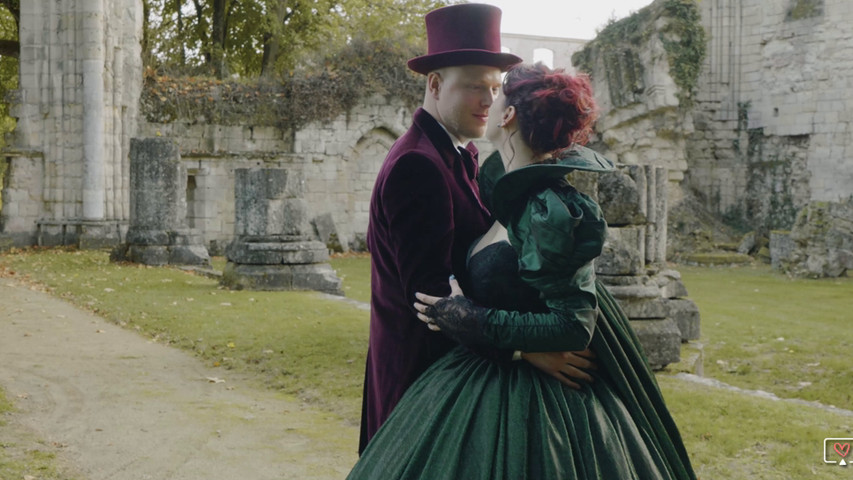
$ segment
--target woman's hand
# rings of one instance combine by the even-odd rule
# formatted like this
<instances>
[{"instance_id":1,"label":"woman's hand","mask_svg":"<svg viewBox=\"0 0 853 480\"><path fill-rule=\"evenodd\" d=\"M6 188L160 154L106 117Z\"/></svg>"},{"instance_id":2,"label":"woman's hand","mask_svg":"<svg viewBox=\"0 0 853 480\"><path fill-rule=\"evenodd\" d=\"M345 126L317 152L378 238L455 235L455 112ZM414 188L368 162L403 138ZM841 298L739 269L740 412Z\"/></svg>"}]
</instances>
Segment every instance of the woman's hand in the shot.
<instances>
[{"instance_id":1,"label":"woman's hand","mask_svg":"<svg viewBox=\"0 0 853 480\"><path fill-rule=\"evenodd\" d=\"M425 323L433 331L440 331L445 335L456 342L473 348L490 344L483 331L483 326L488 309L475 304L464 295L455 278L451 276L450 281L451 295L446 297L434 297L417 292L414 306L418 313L418 318Z\"/></svg>"},{"instance_id":2,"label":"woman's hand","mask_svg":"<svg viewBox=\"0 0 853 480\"><path fill-rule=\"evenodd\" d=\"M414 307L418 311L417 315L420 320L427 324L428 328L433 331L440 331L441 329L435 322L434 318L430 316L433 306L440 300L444 298L449 298L459 296L465 296L454 275L450 275L449 284L451 288L451 294L447 297L438 297L427 295L416 291L416 297L419 301L414 303Z\"/></svg>"}]
</instances>

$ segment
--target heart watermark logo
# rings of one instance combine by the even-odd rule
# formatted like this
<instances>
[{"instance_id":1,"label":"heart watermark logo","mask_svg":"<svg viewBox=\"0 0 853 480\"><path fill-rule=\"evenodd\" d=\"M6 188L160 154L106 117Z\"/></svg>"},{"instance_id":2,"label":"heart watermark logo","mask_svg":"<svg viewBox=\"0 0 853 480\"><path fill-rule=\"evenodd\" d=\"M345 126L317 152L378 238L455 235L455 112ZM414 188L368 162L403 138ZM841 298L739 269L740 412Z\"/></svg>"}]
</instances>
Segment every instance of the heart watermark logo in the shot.
<instances>
[{"instance_id":1,"label":"heart watermark logo","mask_svg":"<svg viewBox=\"0 0 853 480\"><path fill-rule=\"evenodd\" d=\"M840 466L847 466L848 462L846 459L850 453L853 442L853 438L824 438L824 463L831 464L837 464Z\"/></svg>"}]
</instances>

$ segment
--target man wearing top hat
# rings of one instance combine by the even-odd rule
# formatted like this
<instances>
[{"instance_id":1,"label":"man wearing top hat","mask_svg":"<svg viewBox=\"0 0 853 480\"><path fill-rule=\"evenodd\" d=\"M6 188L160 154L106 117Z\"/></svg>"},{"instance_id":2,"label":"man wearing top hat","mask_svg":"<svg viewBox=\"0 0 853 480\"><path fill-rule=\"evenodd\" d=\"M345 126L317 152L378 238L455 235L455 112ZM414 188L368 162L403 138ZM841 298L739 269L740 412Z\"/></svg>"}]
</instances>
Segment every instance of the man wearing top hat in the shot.
<instances>
[{"instance_id":1,"label":"man wearing top hat","mask_svg":"<svg viewBox=\"0 0 853 480\"><path fill-rule=\"evenodd\" d=\"M425 18L428 38L428 54L408 60L409 69L427 76L423 106L415 111L411 128L392 145L378 174L371 200L367 242L371 257L371 319L365 378L359 452L363 450L413 381L436 360L456 345L446 337L429 330L418 320L413 306L416 291L444 297L450 293L448 277L455 273L464 291L467 281L464 267L469 246L492 226L491 215L480 199L477 182L478 152L471 140L484 136L490 107L501 89L501 73L521 62L520 57L500 51L500 8L483 4L461 4L440 8L428 13ZM589 380L588 375L574 367L590 367L586 358L567 353L524 355L526 360L571 386L577 386L563 374ZM499 359L519 358L515 352L481 352Z\"/></svg>"}]
</instances>

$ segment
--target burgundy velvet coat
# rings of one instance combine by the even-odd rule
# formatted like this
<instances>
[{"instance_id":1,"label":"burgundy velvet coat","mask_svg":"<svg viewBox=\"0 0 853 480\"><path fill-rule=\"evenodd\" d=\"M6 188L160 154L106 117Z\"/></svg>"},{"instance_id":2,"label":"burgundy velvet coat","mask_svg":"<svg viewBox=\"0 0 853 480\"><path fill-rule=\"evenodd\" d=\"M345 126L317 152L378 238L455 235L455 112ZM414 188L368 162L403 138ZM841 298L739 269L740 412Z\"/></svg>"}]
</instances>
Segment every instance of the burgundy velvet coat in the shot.
<instances>
[{"instance_id":1,"label":"burgundy velvet coat","mask_svg":"<svg viewBox=\"0 0 853 480\"><path fill-rule=\"evenodd\" d=\"M371 200L367 242L371 257L371 313L369 347L367 355L361 429L360 452L392 411L405 391L424 370L456 344L441 334L430 330L417 317L413 305L417 291L439 296L449 295L448 276L455 273L464 289L467 251L472 242L487 231L491 224L490 214L480 200L476 178L478 170L477 149L470 143L466 149L455 149L449 135L435 119L423 109L417 109L409 130L395 142L380 169Z\"/></svg>"}]
</instances>

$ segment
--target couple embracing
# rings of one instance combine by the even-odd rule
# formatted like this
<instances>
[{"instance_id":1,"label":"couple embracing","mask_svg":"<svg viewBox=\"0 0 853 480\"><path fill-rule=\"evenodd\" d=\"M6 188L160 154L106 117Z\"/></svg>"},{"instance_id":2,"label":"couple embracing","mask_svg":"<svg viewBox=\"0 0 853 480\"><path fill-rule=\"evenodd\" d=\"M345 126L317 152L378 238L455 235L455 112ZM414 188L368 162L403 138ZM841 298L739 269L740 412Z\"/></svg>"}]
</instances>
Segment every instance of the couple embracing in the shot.
<instances>
[{"instance_id":1,"label":"couple embracing","mask_svg":"<svg viewBox=\"0 0 853 480\"><path fill-rule=\"evenodd\" d=\"M427 77L424 105L414 113L413 125L392 147L378 175L371 202L367 243L371 254L371 326L365 380L360 457L348 479L512 479L695 479L686 451L631 327L616 301L595 278L594 259L601 254L607 226L598 204L567 182L566 174L574 170L607 171L614 165L583 145L598 114L588 79L541 65L523 65L518 57L500 51L500 9L487 5L462 3L427 13L428 54L409 60L409 68ZM471 140L485 136L497 150L481 165Z\"/></svg>"}]
</instances>

